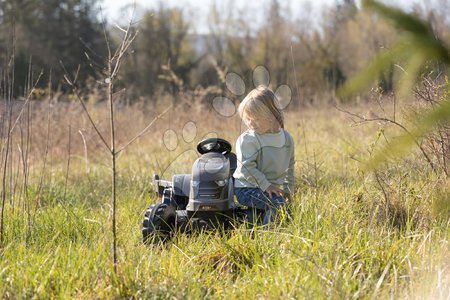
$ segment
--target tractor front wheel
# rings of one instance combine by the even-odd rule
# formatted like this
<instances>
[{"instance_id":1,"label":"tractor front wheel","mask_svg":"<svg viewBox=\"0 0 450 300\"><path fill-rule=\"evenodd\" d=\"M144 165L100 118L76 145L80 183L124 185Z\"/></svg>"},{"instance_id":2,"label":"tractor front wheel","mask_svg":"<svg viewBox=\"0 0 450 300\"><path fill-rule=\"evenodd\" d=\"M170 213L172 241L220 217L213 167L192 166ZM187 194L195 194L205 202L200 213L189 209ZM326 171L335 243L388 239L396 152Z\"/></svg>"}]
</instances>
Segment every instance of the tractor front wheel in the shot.
<instances>
[{"instance_id":1,"label":"tractor front wheel","mask_svg":"<svg viewBox=\"0 0 450 300\"><path fill-rule=\"evenodd\" d=\"M173 206L163 203L151 204L145 213L142 230L143 238L144 243L164 241L168 240L173 234L175 230L176 214L175 210Z\"/></svg>"}]
</instances>

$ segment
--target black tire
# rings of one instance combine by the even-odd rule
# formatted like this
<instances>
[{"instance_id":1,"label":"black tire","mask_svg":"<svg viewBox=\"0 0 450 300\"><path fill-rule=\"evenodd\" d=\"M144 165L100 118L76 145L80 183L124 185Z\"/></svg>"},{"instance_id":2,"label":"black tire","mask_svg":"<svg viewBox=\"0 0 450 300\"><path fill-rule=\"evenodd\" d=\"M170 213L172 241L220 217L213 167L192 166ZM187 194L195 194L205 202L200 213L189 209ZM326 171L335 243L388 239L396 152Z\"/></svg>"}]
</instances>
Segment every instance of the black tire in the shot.
<instances>
[{"instance_id":1,"label":"black tire","mask_svg":"<svg viewBox=\"0 0 450 300\"><path fill-rule=\"evenodd\" d=\"M171 206L164 203L151 204L145 213L142 230L143 238L144 243L164 241L168 240L173 234L175 230L176 214L175 209Z\"/></svg>"}]
</instances>

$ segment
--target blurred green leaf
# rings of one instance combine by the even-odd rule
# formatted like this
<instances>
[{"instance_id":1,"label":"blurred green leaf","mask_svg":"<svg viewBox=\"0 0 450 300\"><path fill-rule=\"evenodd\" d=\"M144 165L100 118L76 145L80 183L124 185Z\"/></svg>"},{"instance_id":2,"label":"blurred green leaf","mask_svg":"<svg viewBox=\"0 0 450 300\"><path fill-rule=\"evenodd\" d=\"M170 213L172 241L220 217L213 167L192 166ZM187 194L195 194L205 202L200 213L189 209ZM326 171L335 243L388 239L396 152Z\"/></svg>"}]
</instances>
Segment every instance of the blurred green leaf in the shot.
<instances>
[{"instance_id":1,"label":"blurred green leaf","mask_svg":"<svg viewBox=\"0 0 450 300\"><path fill-rule=\"evenodd\" d=\"M390 155L400 156L406 154L407 150L416 144L417 140L441 124L445 123L450 121L450 97L447 97L447 99L441 102L440 105L426 113L419 119L417 127L411 133L400 136L397 140L376 152L369 164L369 168L374 169L379 167L387 158Z\"/></svg>"},{"instance_id":2,"label":"blurred green leaf","mask_svg":"<svg viewBox=\"0 0 450 300\"><path fill-rule=\"evenodd\" d=\"M367 65L364 69L351 79L345 83L339 91L339 95L343 97L347 97L359 91L369 87L374 81L378 80L381 73L388 69L396 58L401 57L404 53L408 51L409 45L405 42L399 42L392 48L390 50L380 54L374 58L372 62Z\"/></svg>"},{"instance_id":3,"label":"blurred green leaf","mask_svg":"<svg viewBox=\"0 0 450 300\"><path fill-rule=\"evenodd\" d=\"M426 23L412 15L408 14L397 8L391 7L383 4L376 1L370 0L362 0L362 6L367 9L370 9L379 13L383 16L391 20L398 28L412 33L416 36L421 35L426 35L432 34L431 28Z\"/></svg>"},{"instance_id":4,"label":"blurred green leaf","mask_svg":"<svg viewBox=\"0 0 450 300\"><path fill-rule=\"evenodd\" d=\"M380 74L386 70L393 64L402 60L406 65L405 72L400 79L400 90L404 91L410 89L415 83L422 66L429 60L440 61L448 65L450 64L450 54L448 50L439 40L435 38L430 26L415 16L403 12L399 9L387 6L372 0L364 0L363 7L370 9L389 19L400 29L407 33L400 39L396 42L392 48L376 56L371 63L343 86L339 91L339 95L346 97L356 92L366 88L379 78Z\"/></svg>"},{"instance_id":5,"label":"blurred green leaf","mask_svg":"<svg viewBox=\"0 0 450 300\"><path fill-rule=\"evenodd\" d=\"M426 62L426 55L422 51L418 51L413 53L408 61L406 66L405 71L400 78L398 87L399 89L399 94L404 97L412 91L417 80L417 74L420 73L423 66Z\"/></svg>"},{"instance_id":6,"label":"blurred green leaf","mask_svg":"<svg viewBox=\"0 0 450 300\"><path fill-rule=\"evenodd\" d=\"M374 11L393 22L396 27L409 35L405 36L410 40L409 42L412 47L419 47L417 48L411 48L412 52L420 52L422 51L426 53L429 59L438 60L446 64L450 64L450 53L446 46L439 40L435 37L430 24L425 22L416 16L404 12L400 9L388 6L372 0L362 0L363 7Z\"/></svg>"},{"instance_id":7,"label":"blurred green leaf","mask_svg":"<svg viewBox=\"0 0 450 300\"><path fill-rule=\"evenodd\" d=\"M385 5L373 0L362 0L363 8L369 9L390 20L399 29L404 33L392 48L376 56L371 63L358 74L347 82L339 91L340 96L346 97L367 87L380 78L380 75L395 63L400 62L406 66L399 79L399 93L404 94L410 93L415 85L424 66L430 62L440 62L450 66L450 50L439 40L434 35L430 25L412 14L406 13L399 9ZM371 168L376 168L387 159L387 153L394 153L398 155L404 155L408 149L417 144L417 140L441 124L450 121L450 100L447 94L447 99L435 108L423 115L417 123L417 127L411 132L402 136L374 155L373 159L369 164Z\"/></svg>"}]
</instances>

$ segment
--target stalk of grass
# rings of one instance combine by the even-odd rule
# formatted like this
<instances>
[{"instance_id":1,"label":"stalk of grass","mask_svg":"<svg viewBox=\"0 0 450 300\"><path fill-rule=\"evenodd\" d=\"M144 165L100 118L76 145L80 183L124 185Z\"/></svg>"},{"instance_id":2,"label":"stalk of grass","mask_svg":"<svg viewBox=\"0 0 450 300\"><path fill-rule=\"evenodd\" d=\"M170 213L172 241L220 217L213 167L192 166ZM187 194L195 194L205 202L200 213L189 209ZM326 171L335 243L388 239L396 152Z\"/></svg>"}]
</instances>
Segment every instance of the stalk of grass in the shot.
<instances>
[{"instance_id":1,"label":"stalk of grass","mask_svg":"<svg viewBox=\"0 0 450 300\"><path fill-rule=\"evenodd\" d=\"M145 208L157 199L148 193L153 165L169 161L170 154L157 142L164 132L162 124L155 124L152 133L139 140L139 149L130 147L116 164L120 172L117 177L117 197L120 201L117 207L117 273L111 264L112 226L110 169L99 159L90 161L90 175L87 179L85 161L73 159L70 163L70 184L66 185L67 157L52 161L52 181L44 180L40 191L42 203L34 219L32 234L27 242L24 213L11 214L11 206L6 203L5 243L0 252L0 295L4 298L312 298L391 298L414 297L444 299L450 294L448 261L449 225L448 216L434 217L429 207L434 200L434 191L442 189L438 176L429 170L418 152L413 159L398 162L397 167L383 171L380 176L387 188L389 199L408 212L407 226L397 227L383 212L385 200L374 177L361 171L361 165L350 156L362 160L368 157L367 146L375 137L379 128L375 123L356 129L349 126L342 115L337 115L332 108L304 109L308 153L315 153L315 162L308 168L300 168L297 174L317 177L316 184L300 182L292 203L292 218L265 230L258 228L252 232L242 225L229 232L215 232L189 235L179 234L169 243L149 247L142 244L140 228ZM51 150L67 155L67 120L69 116L78 116L79 110L56 110L53 117L55 135L60 131L62 138L49 143ZM46 149L44 144L39 152L35 145L29 159L40 168L30 168L28 192L33 200L38 192L41 161L35 158ZM115 117L132 128L145 127L136 117L140 112L136 107L115 111ZM108 115L105 106L88 106L94 116ZM32 135L46 134L46 122L35 121L36 127ZM305 165L306 150L299 146L295 152L301 166ZM297 115L286 113L288 128L297 128ZM204 112L197 128L206 128L212 116ZM84 152L83 145L72 143L72 157ZM218 122L217 127L210 126L209 130L225 133L227 126ZM174 126L183 125L190 116L181 115ZM73 129L85 126L77 118L73 118ZM192 163L181 159L176 165ZM56 112L63 113L66 118L58 118ZM86 141L92 141L92 136L86 133ZM133 115L132 121L123 115Z\"/></svg>"},{"instance_id":2,"label":"stalk of grass","mask_svg":"<svg viewBox=\"0 0 450 300\"><path fill-rule=\"evenodd\" d=\"M2 178L1 208L0 215L0 247L3 247L4 239L5 210L7 191L7 169L10 152L11 148L12 114L12 105L14 85L14 69L15 47L15 30L13 22L12 39L12 53L10 63L6 68L5 77L5 93L4 98L5 102L6 128L6 140L2 148L2 152L4 152L2 163L3 167Z\"/></svg>"}]
</instances>

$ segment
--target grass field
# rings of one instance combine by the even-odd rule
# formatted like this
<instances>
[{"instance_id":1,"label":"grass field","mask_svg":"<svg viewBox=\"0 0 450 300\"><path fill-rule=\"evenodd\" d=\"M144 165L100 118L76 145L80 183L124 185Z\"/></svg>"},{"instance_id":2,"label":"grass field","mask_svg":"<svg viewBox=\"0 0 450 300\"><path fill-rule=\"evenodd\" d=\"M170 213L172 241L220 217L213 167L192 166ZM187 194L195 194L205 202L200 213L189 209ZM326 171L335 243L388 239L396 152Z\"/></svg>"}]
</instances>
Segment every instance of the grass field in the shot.
<instances>
[{"instance_id":1,"label":"grass field","mask_svg":"<svg viewBox=\"0 0 450 300\"><path fill-rule=\"evenodd\" d=\"M20 298L155 298L159 299L202 298L272 299L283 298L379 298L450 299L450 190L443 174L434 174L418 152L388 165L376 173L365 168L363 162L370 159L370 153L385 143L382 128L388 137L396 134L396 128L373 122L355 127L347 115L331 107L313 108L291 108L287 114L287 127L296 141L296 191L292 204L293 218L282 217L280 222L268 229L257 228L250 230L243 226L227 234L216 232L190 236L178 235L169 243L150 246L142 245L141 228L144 212L149 204L158 201L150 184L152 173L163 174L166 179L176 172L188 172L195 156L192 149L203 136L215 134L233 142L241 132L241 125L237 116L225 118L206 108L177 108L158 120L148 133L120 154L118 164L118 272L114 273L112 257L111 208L108 156L82 112L77 105L59 103L49 106L45 102L31 104L27 119L19 123L12 144L12 158L5 174L7 190L4 215L5 233L0 252L0 296L7 299ZM161 111L160 106L150 107L122 107L117 113L118 143L123 145ZM88 107L102 132L107 132L107 109L101 104ZM366 115L376 108L366 105L346 108Z\"/></svg>"}]
</instances>

